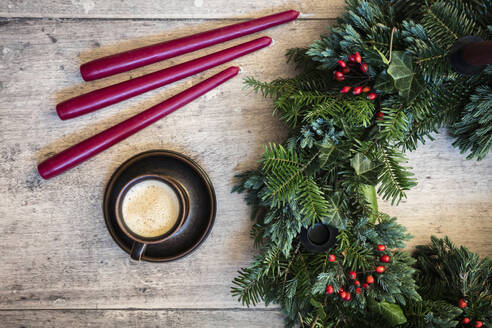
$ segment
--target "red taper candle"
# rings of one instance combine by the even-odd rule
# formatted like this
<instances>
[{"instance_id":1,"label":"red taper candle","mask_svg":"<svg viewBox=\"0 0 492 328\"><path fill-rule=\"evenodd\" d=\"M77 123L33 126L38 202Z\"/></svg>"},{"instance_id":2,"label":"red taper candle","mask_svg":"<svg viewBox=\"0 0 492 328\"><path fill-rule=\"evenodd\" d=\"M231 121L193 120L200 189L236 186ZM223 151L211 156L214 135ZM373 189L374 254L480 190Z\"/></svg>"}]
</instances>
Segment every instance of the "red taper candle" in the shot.
<instances>
[{"instance_id":1,"label":"red taper candle","mask_svg":"<svg viewBox=\"0 0 492 328\"><path fill-rule=\"evenodd\" d=\"M479 41L468 44L464 46L463 50L463 57L464 61L470 65L479 66L492 64L492 40L488 40L486 41Z\"/></svg>"},{"instance_id":2,"label":"red taper candle","mask_svg":"<svg viewBox=\"0 0 492 328\"><path fill-rule=\"evenodd\" d=\"M259 31L294 20L298 17L299 12L292 10L279 13L228 26L160 43L132 50L101 58L81 65L80 70L83 79L87 81L93 80L124 72L183 54L187 53Z\"/></svg>"},{"instance_id":3,"label":"red taper candle","mask_svg":"<svg viewBox=\"0 0 492 328\"><path fill-rule=\"evenodd\" d=\"M201 72L257 50L265 47L272 43L272 39L268 37L263 37L205 56L143 76L116 84L81 95L67 100L57 105L56 110L59 117L63 120L76 117L124 100L165 85Z\"/></svg>"},{"instance_id":4,"label":"red taper candle","mask_svg":"<svg viewBox=\"0 0 492 328\"><path fill-rule=\"evenodd\" d=\"M56 176L94 156L139 131L183 106L228 80L237 75L239 71L239 67L231 67L184 91L114 126L79 143L46 160L38 165L38 171L42 178L47 179Z\"/></svg>"}]
</instances>

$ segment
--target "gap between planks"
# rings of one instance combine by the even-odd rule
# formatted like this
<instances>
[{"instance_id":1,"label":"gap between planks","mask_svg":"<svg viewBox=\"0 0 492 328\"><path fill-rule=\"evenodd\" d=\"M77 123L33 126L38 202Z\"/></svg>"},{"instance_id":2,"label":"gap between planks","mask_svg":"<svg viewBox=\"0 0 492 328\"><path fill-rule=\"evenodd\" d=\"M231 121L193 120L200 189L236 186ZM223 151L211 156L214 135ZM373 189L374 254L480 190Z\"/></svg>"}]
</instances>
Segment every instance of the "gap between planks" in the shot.
<instances>
[{"instance_id":1,"label":"gap between planks","mask_svg":"<svg viewBox=\"0 0 492 328\"><path fill-rule=\"evenodd\" d=\"M21 311L25 312L42 311L128 311L132 312L145 311L151 311L160 312L164 311L187 312L205 312L209 311L228 312L281 312L281 308L257 308L253 307L249 308L244 308L239 307L235 308L6 308L0 309L0 313L5 312Z\"/></svg>"},{"instance_id":2,"label":"gap between planks","mask_svg":"<svg viewBox=\"0 0 492 328\"><path fill-rule=\"evenodd\" d=\"M156 21L160 22L173 21L236 21L238 22L252 20L260 17L230 18L203 18L197 17L167 18L137 17L114 17L106 16L84 17L80 17L54 16L50 17L32 16L12 16L0 14L0 22L7 21L34 21L38 20L45 21L43 20L50 21L54 20L63 22L78 21ZM335 22L337 18L331 18L299 17L294 21L328 21Z\"/></svg>"}]
</instances>

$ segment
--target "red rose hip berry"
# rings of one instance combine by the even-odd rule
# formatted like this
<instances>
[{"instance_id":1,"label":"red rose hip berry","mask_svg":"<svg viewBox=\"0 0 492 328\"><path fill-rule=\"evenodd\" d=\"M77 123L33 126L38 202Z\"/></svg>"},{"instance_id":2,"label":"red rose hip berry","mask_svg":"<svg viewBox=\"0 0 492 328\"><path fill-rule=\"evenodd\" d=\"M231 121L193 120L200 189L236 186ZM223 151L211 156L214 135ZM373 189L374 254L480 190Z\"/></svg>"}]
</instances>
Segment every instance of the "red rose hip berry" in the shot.
<instances>
[{"instance_id":1,"label":"red rose hip berry","mask_svg":"<svg viewBox=\"0 0 492 328\"><path fill-rule=\"evenodd\" d=\"M466 318L463 318L462 322L463 324L467 324L470 323L471 320L469 318L465 317Z\"/></svg>"},{"instance_id":2,"label":"red rose hip berry","mask_svg":"<svg viewBox=\"0 0 492 328\"><path fill-rule=\"evenodd\" d=\"M335 255L331 254L329 256L329 262L335 262L336 258L335 259Z\"/></svg>"},{"instance_id":3,"label":"red rose hip berry","mask_svg":"<svg viewBox=\"0 0 492 328\"><path fill-rule=\"evenodd\" d=\"M349 92L351 88L350 86L344 86L340 91L340 93L344 94Z\"/></svg>"},{"instance_id":4,"label":"red rose hip berry","mask_svg":"<svg viewBox=\"0 0 492 328\"><path fill-rule=\"evenodd\" d=\"M380 273L384 273L385 271L385 267L383 266L377 266L376 268L376 272Z\"/></svg>"},{"instance_id":5,"label":"red rose hip berry","mask_svg":"<svg viewBox=\"0 0 492 328\"><path fill-rule=\"evenodd\" d=\"M462 309L466 308L467 307L467 303L463 298L458 301L458 306Z\"/></svg>"},{"instance_id":6,"label":"red rose hip berry","mask_svg":"<svg viewBox=\"0 0 492 328\"><path fill-rule=\"evenodd\" d=\"M362 87L358 86L359 87L354 87L354 88L352 92L354 95L359 95L362 91Z\"/></svg>"},{"instance_id":7,"label":"red rose hip berry","mask_svg":"<svg viewBox=\"0 0 492 328\"><path fill-rule=\"evenodd\" d=\"M380 257L380 261L384 263L389 263L391 259L390 256L386 255L384 255Z\"/></svg>"},{"instance_id":8,"label":"red rose hip berry","mask_svg":"<svg viewBox=\"0 0 492 328\"><path fill-rule=\"evenodd\" d=\"M346 66L346 65L345 61L341 60L338 60L337 62L340 67L345 68Z\"/></svg>"},{"instance_id":9,"label":"red rose hip berry","mask_svg":"<svg viewBox=\"0 0 492 328\"><path fill-rule=\"evenodd\" d=\"M326 288L326 293L328 294L332 294L334 293L334 289L332 285L327 285Z\"/></svg>"},{"instance_id":10,"label":"red rose hip berry","mask_svg":"<svg viewBox=\"0 0 492 328\"><path fill-rule=\"evenodd\" d=\"M361 63L362 59L361 55L357 52L355 52L354 57L354 58L357 63Z\"/></svg>"},{"instance_id":11,"label":"red rose hip berry","mask_svg":"<svg viewBox=\"0 0 492 328\"><path fill-rule=\"evenodd\" d=\"M374 277L371 275L370 275L366 277L366 283L369 284L373 284L374 282Z\"/></svg>"},{"instance_id":12,"label":"red rose hip berry","mask_svg":"<svg viewBox=\"0 0 492 328\"><path fill-rule=\"evenodd\" d=\"M344 75L341 71L337 71L333 74L335 74L335 77L338 81L339 79L343 80L344 79Z\"/></svg>"},{"instance_id":13,"label":"red rose hip berry","mask_svg":"<svg viewBox=\"0 0 492 328\"><path fill-rule=\"evenodd\" d=\"M380 245L377 245L377 250L382 252L382 251L386 250L386 246L382 244L378 244Z\"/></svg>"},{"instance_id":14,"label":"red rose hip berry","mask_svg":"<svg viewBox=\"0 0 492 328\"><path fill-rule=\"evenodd\" d=\"M356 272L352 271L351 270L348 274L349 278L353 280L355 280L357 275L356 276Z\"/></svg>"},{"instance_id":15,"label":"red rose hip berry","mask_svg":"<svg viewBox=\"0 0 492 328\"><path fill-rule=\"evenodd\" d=\"M474 326L475 328L479 328L483 326L483 322L479 321L475 321Z\"/></svg>"}]
</instances>

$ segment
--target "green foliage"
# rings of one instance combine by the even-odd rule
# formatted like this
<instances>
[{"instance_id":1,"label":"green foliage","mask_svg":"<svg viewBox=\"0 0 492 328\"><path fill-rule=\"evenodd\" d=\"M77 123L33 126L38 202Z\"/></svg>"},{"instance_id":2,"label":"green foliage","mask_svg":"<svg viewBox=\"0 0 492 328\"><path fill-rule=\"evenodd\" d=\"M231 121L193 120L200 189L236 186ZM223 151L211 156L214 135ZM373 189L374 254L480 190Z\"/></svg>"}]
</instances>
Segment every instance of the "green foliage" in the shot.
<instances>
[{"instance_id":1,"label":"green foliage","mask_svg":"<svg viewBox=\"0 0 492 328\"><path fill-rule=\"evenodd\" d=\"M480 295L486 298L491 296L492 289L492 281L490 280L492 272L492 263L490 259L486 258L480 259L478 254L470 252L467 248L463 247L457 248L448 238L440 239L432 237L430 246L418 246L414 255L418 260L418 264L419 274L417 278L421 283L421 292L427 297L431 299L446 299L455 304L459 298L473 299Z\"/></svg>"},{"instance_id":2,"label":"green foliage","mask_svg":"<svg viewBox=\"0 0 492 328\"><path fill-rule=\"evenodd\" d=\"M265 245L264 252L260 253L255 259L252 265L248 268L243 269L239 272L239 276L232 282L237 286L232 288L232 294L238 298L244 305L256 305L260 300L264 299L264 294L268 293L268 282L275 278L278 274L282 273L282 269L285 265L280 250L276 247L267 247L270 245Z\"/></svg>"},{"instance_id":3,"label":"green foliage","mask_svg":"<svg viewBox=\"0 0 492 328\"><path fill-rule=\"evenodd\" d=\"M453 145L458 146L462 153L469 151L470 155L466 158L470 159L475 157L479 160L483 159L492 147L492 90L490 86L481 86L476 89L475 93L470 96L470 102L465 107L460 121L453 124L453 129L452 133L457 139Z\"/></svg>"},{"instance_id":4,"label":"green foliage","mask_svg":"<svg viewBox=\"0 0 492 328\"><path fill-rule=\"evenodd\" d=\"M273 101L273 109L288 126L289 136L285 143L266 145L258 169L240 174L238 184L233 190L245 193L246 200L252 207L253 226L250 234L259 253L249 266L240 270L233 282L232 294L244 305L253 306L261 302L279 304L286 317L286 327L458 327L463 314L491 325L490 263L465 249L457 249L447 240L432 239L432 246L419 247L414 257L399 250L411 236L395 219L379 211L376 195L397 205L406 196L405 192L417 184L403 153L430 139L443 126L451 127L456 140L455 145L472 158L482 159L492 147L491 68L476 76L462 76L452 71L446 56L457 38L471 34L487 37L492 31L484 17L492 14L492 1L435 0L429 1L389 0L347 0L347 13L334 26L308 49L295 48L288 51L287 56L299 71L297 76L263 83L250 77L245 80L245 86ZM377 100L368 100L365 95L340 94L340 88L352 81L337 82L331 77L339 59L345 60L354 51L359 51L370 70L360 78L378 94ZM339 228L336 244L326 252L312 253L303 247L299 238L301 230L319 222ZM346 275L353 270L362 284L368 275L374 275L375 283L356 294L356 287ZM327 285L350 292L352 299L344 302L336 293L329 295L324 291ZM383 253L392 257L383 274L374 272ZM466 298L471 305L463 311L456 307L458 298ZM376 251L378 243L388 246L384 253ZM337 261L329 262L329 254L335 255Z\"/></svg>"},{"instance_id":5,"label":"green foliage","mask_svg":"<svg viewBox=\"0 0 492 328\"><path fill-rule=\"evenodd\" d=\"M407 167L404 167L400 164L408 162L407 161L403 153L395 148L386 146L380 146L380 159L383 164L381 172L379 176L379 180L381 184L378 191L382 196L384 200L392 198L392 203L396 202L398 203L404 197L406 197L404 191L407 190L416 185L415 179L412 178L413 174L409 172Z\"/></svg>"},{"instance_id":6,"label":"green foliage","mask_svg":"<svg viewBox=\"0 0 492 328\"><path fill-rule=\"evenodd\" d=\"M459 75L453 71L448 59L449 52L455 41L462 37L472 35L488 39L492 36L490 28L492 1L435 0L429 1L395 0L391 1L379 0L374 1L352 0L347 2L347 12L339 23L329 29L330 35L322 37L307 50L305 60L318 62L318 69L328 71L335 69L339 59L347 60L348 54L359 51L369 65L371 78L375 81L373 86L383 94L385 103L390 97L394 106L385 106L400 115L399 123L407 122L399 131L405 135L400 139L405 149L414 150L419 142L423 142L442 126L448 126L458 140L453 144L463 151L471 150L469 158L482 159L490 148L490 143L484 142L484 132L488 138L487 132L479 131L476 122L477 118L465 115L477 106L475 89L491 85L490 68L484 73L474 77ZM482 99L482 105L485 111L490 110L490 104ZM486 121L488 115L483 113L482 120Z\"/></svg>"},{"instance_id":7,"label":"green foliage","mask_svg":"<svg viewBox=\"0 0 492 328\"><path fill-rule=\"evenodd\" d=\"M387 72L388 76L390 76L393 82L395 88L398 92L399 95L405 103L409 100L412 94L418 94L422 87L419 83L418 79L413 69L412 59L402 51L394 51L392 54L391 61L388 67Z\"/></svg>"},{"instance_id":8,"label":"green foliage","mask_svg":"<svg viewBox=\"0 0 492 328\"><path fill-rule=\"evenodd\" d=\"M339 98L326 95L317 99L322 100L315 102L311 101L310 103L312 110L306 112L304 120L311 123L321 118L326 120L332 118L344 117L347 121L348 124L361 125L365 127L369 126L375 111L373 103L367 101L361 97L347 98Z\"/></svg>"},{"instance_id":9,"label":"green foliage","mask_svg":"<svg viewBox=\"0 0 492 328\"><path fill-rule=\"evenodd\" d=\"M400 306L383 301L381 302L377 302L373 300L369 303L369 309L375 313L380 315L386 318L390 326L395 326L399 325L404 324L407 320Z\"/></svg>"},{"instance_id":10,"label":"green foliage","mask_svg":"<svg viewBox=\"0 0 492 328\"><path fill-rule=\"evenodd\" d=\"M447 238L441 239L432 236L430 245L418 246L413 256L417 259L415 266L417 270L416 280L419 287L419 292L424 299L420 302L412 302L405 309L412 327L465 327L459 323L465 316L474 321L480 320L489 326L492 322L492 261L488 258L481 258L464 247L457 247ZM465 299L469 305L463 310L457 307L459 299Z\"/></svg>"},{"instance_id":11,"label":"green foliage","mask_svg":"<svg viewBox=\"0 0 492 328\"><path fill-rule=\"evenodd\" d=\"M299 215L304 217L303 224L307 226L321 220L329 215L331 209L329 203L325 197L323 192L316 182L313 177L307 174L306 170L313 161L319 155L319 151L315 153L306 162L302 162L299 155L292 149L287 150L280 145L271 144L269 148L265 147L265 152L263 156L263 171L265 175L265 182L266 192L263 194L262 201L270 201L271 207L283 207L290 203L294 202L299 209Z\"/></svg>"},{"instance_id":12,"label":"green foliage","mask_svg":"<svg viewBox=\"0 0 492 328\"><path fill-rule=\"evenodd\" d=\"M458 307L450 304L444 301L439 300L435 301L424 300L419 302L412 302L405 307L404 311L408 321L406 324L402 325L402 328L425 328L429 327L434 328L447 328L456 327L459 322L457 318L463 311Z\"/></svg>"},{"instance_id":13,"label":"green foliage","mask_svg":"<svg viewBox=\"0 0 492 328\"><path fill-rule=\"evenodd\" d=\"M405 112L402 108L383 108L381 111L384 115L382 119L378 121L378 126L381 127L381 133L384 137L389 138L393 138L399 142L405 141L406 133L409 129L409 120Z\"/></svg>"}]
</instances>

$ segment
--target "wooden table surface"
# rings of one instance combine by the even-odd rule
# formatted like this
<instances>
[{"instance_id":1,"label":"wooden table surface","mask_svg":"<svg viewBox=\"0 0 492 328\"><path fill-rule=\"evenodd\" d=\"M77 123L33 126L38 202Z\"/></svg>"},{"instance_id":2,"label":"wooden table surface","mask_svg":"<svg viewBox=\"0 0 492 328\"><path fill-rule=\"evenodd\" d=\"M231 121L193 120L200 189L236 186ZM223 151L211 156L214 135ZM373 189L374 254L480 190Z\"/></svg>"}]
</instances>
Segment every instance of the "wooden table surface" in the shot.
<instances>
[{"instance_id":1,"label":"wooden table surface","mask_svg":"<svg viewBox=\"0 0 492 328\"><path fill-rule=\"evenodd\" d=\"M242 78L250 75L264 81L293 74L282 55L289 47L308 46L343 10L343 1L282 1L171 0L167 1L67 0L47 1L3 0L0 4L0 235L0 327L72 327L76 326L137 327L282 327L282 315L276 306L246 309L230 296L231 281L239 268L248 264L254 252L249 237L249 210L239 195L230 193L234 173L255 167L264 143L283 140L283 127L272 114L271 102L242 89ZM208 239L195 253L181 260L166 264L136 263L114 243L106 229L101 211L103 190L112 172L129 157L149 149L171 149L185 153L199 162L210 175L216 189L218 204L216 223ZM225 65L83 117L63 122L56 117L55 104L70 97L172 65L261 36L269 34L275 41L274 45L233 62L243 68L239 76L177 112L65 174L45 182L37 175L36 166L43 159L152 105L223 69ZM451 140L443 130L437 138L409 156L419 183L398 208L383 203L382 209L397 217L415 237L408 246L427 242L431 234L449 237L483 255L492 256L490 237L492 230L492 155L480 162L468 161L451 146ZM109 54L230 24L237 21L285 10L297 9L303 13L297 21L260 33L95 82L83 83L78 70L81 63Z\"/></svg>"}]
</instances>

